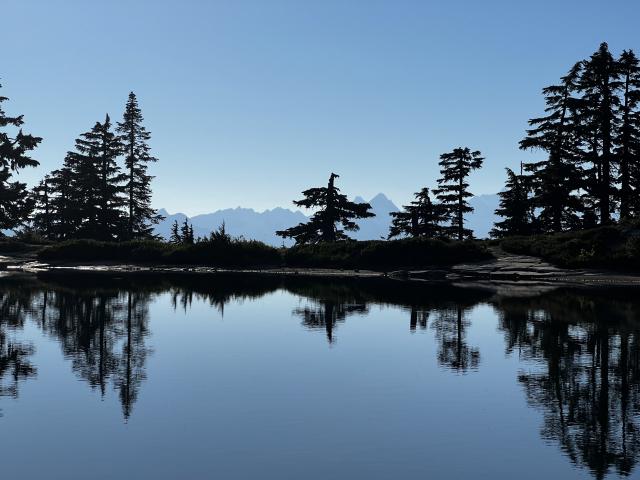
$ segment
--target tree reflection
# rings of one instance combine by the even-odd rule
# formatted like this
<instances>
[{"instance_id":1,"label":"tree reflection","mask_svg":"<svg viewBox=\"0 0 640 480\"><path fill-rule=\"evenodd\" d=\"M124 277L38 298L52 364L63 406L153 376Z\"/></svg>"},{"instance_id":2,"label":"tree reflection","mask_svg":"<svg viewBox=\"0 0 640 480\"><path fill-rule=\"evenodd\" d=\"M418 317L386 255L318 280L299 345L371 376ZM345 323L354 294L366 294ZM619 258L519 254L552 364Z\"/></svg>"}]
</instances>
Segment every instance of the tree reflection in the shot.
<instances>
[{"instance_id":1,"label":"tree reflection","mask_svg":"<svg viewBox=\"0 0 640 480\"><path fill-rule=\"evenodd\" d=\"M194 301L203 301L222 312L227 302L251 299L282 289L303 299L293 312L305 328L323 331L330 345L336 341L336 328L350 316L368 313L373 306L402 306L410 332L433 331L437 346L436 361L450 371L464 373L479 368L480 351L468 341L470 309L481 302L492 304L498 313L506 352L530 364L517 375L529 405L543 412L542 438L555 444L577 465L586 468L598 479L613 470L619 475L631 475L640 453L640 302L632 299L637 292L617 291L586 292L558 290L531 297L507 297L483 290L383 280L344 279L339 281L288 277L181 277L137 277L91 281L84 277L15 283L0 281L0 395L17 396L20 382L36 376L32 345L17 340L16 334L29 321L56 340L78 377L105 396L110 391L117 393L125 420L131 417L146 379L146 363L149 357L149 305L156 294L168 294L175 307L188 310Z\"/></svg>"},{"instance_id":2,"label":"tree reflection","mask_svg":"<svg viewBox=\"0 0 640 480\"><path fill-rule=\"evenodd\" d=\"M344 322L348 315L356 313L363 314L368 311L366 304L356 304L338 303L329 300L319 303L314 306L309 306L302 308L294 309L294 314L303 318L302 324L306 327L312 329L325 329L327 340L331 345L334 341L333 331L338 322Z\"/></svg>"},{"instance_id":3,"label":"tree reflection","mask_svg":"<svg viewBox=\"0 0 640 480\"><path fill-rule=\"evenodd\" d=\"M141 383L146 378L145 363L149 350L145 344L148 333L148 304L151 297L148 293L95 288L95 289L74 290L58 289L49 293L43 306L40 318L42 328L50 335L58 340L66 357L71 359L73 371L93 388L97 388L104 397L109 384L118 392L125 419L129 418L133 405L136 401Z\"/></svg>"},{"instance_id":4,"label":"tree reflection","mask_svg":"<svg viewBox=\"0 0 640 480\"><path fill-rule=\"evenodd\" d=\"M413 305L410 308L410 330L413 334L415 332L418 326L419 326L421 330L426 330L428 322L430 312L417 306Z\"/></svg>"},{"instance_id":5,"label":"tree reflection","mask_svg":"<svg viewBox=\"0 0 640 480\"><path fill-rule=\"evenodd\" d=\"M31 289L26 288L22 290L18 289L5 290L0 292L0 396L6 396L17 397L19 382L36 376L37 370L30 360L34 352L33 344L19 341L12 337L10 333L21 329L24 325L26 319L32 308L33 297Z\"/></svg>"},{"instance_id":6,"label":"tree reflection","mask_svg":"<svg viewBox=\"0 0 640 480\"><path fill-rule=\"evenodd\" d=\"M630 475L640 453L640 335L637 322L640 317L640 307L634 302L629 302L624 295L566 292L547 295L535 299L503 301L497 305L501 314L501 327L505 334L508 353L517 351L524 358L536 361L543 367L539 371L519 373L519 382L523 385L529 404L543 412L544 420L541 435L546 439L558 443L565 454L575 463L589 469L596 478L603 478L612 467L620 475Z\"/></svg>"},{"instance_id":7,"label":"tree reflection","mask_svg":"<svg viewBox=\"0 0 640 480\"><path fill-rule=\"evenodd\" d=\"M125 335L121 353L117 359L115 374L115 384L118 391L123 410L123 415L127 420L130 416L133 405L136 401L141 384L146 378L145 362L149 351L145 344L145 339L148 334L148 296L143 294L127 292Z\"/></svg>"},{"instance_id":8,"label":"tree reflection","mask_svg":"<svg viewBox=\"0 0 640 480\"><path fill-rule=\"evenodd\" d=\"M480 354L478 349L468 345L466 339L466 329L469 325L464 309L458 305L446 307L436 311L437 315L431 327L435 329L439 347L438 350L438 361L441 366L463 373L473 369L477 369L480 361Z\"/></svg>"}]
</instances>

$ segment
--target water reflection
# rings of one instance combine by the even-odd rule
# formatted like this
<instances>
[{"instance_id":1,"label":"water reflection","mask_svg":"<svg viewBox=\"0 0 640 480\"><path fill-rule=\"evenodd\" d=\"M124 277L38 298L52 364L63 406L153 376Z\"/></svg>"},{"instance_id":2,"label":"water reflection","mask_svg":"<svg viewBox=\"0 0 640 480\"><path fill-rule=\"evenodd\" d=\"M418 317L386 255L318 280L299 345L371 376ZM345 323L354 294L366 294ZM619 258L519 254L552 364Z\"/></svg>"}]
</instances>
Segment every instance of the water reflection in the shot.
<instances>
[{"instance_id":1,"label":"water reflection","mask_svg":"<svg viewBox=\"0 0 640 480\"><path fill-rule=\"evenodd\" d=\"M439 342L438 357L438 361L441 365L456 371L463 373L471 369L477 369L480 361L480 354L477 348L469 346L466 341L466 328L470 325L461 306L439 309L434 324Z\"/></svg>"},{"instance_id":2,"label":"water reflection","mask_svg":"<svg viewBox=\"0 0 640 480\"><path fill-rule=\"evenodd\" d=\"M17 398L19 382L36 376L37 370L30 359L34 352L33 344L16 340L12 334L17 330L23 328L26 320L32 308L33 303L30 295L20 290L0 291L0 396L9 396Z\"/></svg>"},{"instance_id":3,"label":"water reflection","mask_svg":"<svg viewBox=\"0 0 640 480\"><path fill-rule=\"evenodd\" d=\"M0 396L18 397L20 383L37 378L33 344L20 340L18 335L29 321L58 343L76 375L90 387L105 395L109 389L117 393L125 420L131 416L147 375L146 366L151 350L147 344L150 333L149 307L158 295L169 295L173 308L188 311L194 302L205 302L222 315L227 304L257 298L281 290L298 296L302 304L290 310L306 329L323 331L329 344L335 343L337 327L353 315L368 315L372 306L400 306L406 314L409 332L430 334L437 344L433 361L449 372L466 373L482 369L480 348L468 339L473 307L479 304L491 305L497 314L507 356L516 356L523 367L514 381L521 385L528 405L542 413L541 439L558 446L576 466L590 470L594 478L603 478L610 470L620 475L631 475L640 455L640 304L625 290L595 291L558 290L528 297L507 297L486 289L360 279L335 281L288 277L229 276L200 278L185 276L157 278L140 276L128 278L46 276L40 279L4 278L0 284Z\"/></svg>"},{"instance_id":4,"label":"water reflection","mask_svg":"<svg viewBox=\"0 0 640 480\"><path fill-rule=\"evenodd\" d=\"M501 315L501 328L505 333L507 351L538 362L544 367L539 372L522 372L518 379L524 388L529 404L543 412L545 419L540 433L544 439L557 443L566 455L576 464L587 467L596 478L603 478L612 467L620 475L629 475L637 462L640 450L640 337L638 329L640 317L640 304L628 300L627 293L611 291L605 294L592 292L588 295L572 292L557 293L527 300L515 299L499 301L497 305Z\"/></svg>"}]
</instances>

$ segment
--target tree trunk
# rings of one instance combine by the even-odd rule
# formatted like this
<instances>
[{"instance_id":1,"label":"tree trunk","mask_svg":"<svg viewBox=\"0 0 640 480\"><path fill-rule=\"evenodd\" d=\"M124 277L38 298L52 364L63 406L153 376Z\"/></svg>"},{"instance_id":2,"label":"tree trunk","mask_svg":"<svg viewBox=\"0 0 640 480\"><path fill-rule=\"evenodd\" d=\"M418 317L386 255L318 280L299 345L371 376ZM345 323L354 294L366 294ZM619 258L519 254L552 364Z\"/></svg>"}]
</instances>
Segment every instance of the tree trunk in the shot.
<instances>
[{"instance_id":1,"label":"tree trunk","mask_svg":"<svg viewBox=\"0 0 640 480\"><path fill-rule=\"evenodd\" d=\"M630 193L629 152L629 75L625 76L625 85L622 133L622 152L620 160L621 187L620 194L620 218L623 220L630 216L630 205L629 207L631 192Z\"/></svg>"},{"instance_id":2,"label":"tree trunk","mask_svg":"<svg viewBox=\"0 0 640 480\"><path fill-rule=\"evenodd\" d=\"M463 207L463 178L462 173L460 173L459 182L459 187L458 210L458 241L462 241L464 237L464 230Z\"/></svg>"}]
</instances>

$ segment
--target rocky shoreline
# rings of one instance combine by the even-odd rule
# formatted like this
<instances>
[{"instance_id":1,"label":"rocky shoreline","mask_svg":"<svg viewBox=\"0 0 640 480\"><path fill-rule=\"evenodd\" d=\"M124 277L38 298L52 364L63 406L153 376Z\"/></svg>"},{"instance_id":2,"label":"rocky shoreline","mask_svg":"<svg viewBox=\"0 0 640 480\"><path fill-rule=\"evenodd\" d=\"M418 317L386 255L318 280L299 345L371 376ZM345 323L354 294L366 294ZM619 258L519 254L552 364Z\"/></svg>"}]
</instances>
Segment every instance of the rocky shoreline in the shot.
<instances>
[{"instance_id":1,"label":"rocky shoreline","mask_svg":"<svg viewBox=\"0 0 640 480\"><path fill-rule=\"evenodd\" d=\"M384 272L369 270L311 268L297 268L291 267L256 269L225 269L205 266L143 265L99 262L93 263L43 263L32 257L16 255L0 256L0 270L8 272L38 273L53 272L60 274L75 274L88 273L101 274L187 274L206 275L224 273L276 275L293 275L335 278L387 278L399 280L447 283L484 283L499 284L504 287L521 289L527 286L552 286L567 285L598 286L640 286L640 275L584 269L566 269L557 267L535 257L509 254L499 249L493 248L494 259L476 263L459 264L446 268L407 269Z\"/></svg>"}]
</instances>

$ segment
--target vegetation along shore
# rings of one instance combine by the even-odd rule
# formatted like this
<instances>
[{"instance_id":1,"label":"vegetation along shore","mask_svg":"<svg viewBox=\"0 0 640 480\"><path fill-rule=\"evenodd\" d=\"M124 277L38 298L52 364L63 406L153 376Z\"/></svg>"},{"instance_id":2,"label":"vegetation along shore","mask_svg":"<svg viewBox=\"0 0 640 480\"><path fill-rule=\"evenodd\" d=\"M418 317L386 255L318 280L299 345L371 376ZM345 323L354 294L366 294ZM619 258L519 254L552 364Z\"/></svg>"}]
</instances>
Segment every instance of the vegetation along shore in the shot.
<instances>
[{"instance_id":1,"label":"vegetation along shore","mask_svg":"<svg viewBox=\"0 0 640 480\"><path fill-rule=\"evenodd\" d=\"M293 239L295 246L279 249L251 239L231 238L223 224L206 237L196 238L190 222L174 223L169 240L155 237L152 229L163 217L151 206L153 177L148 169L156 160L150 146L151 134L146 128L136 94L130 92L121 118L114 122L108 114L78 137L58 168L47 174L33 189L15 179L20 170L40 165L31 155L43 139L23 131L24 116L10 116L1 108L8 99L0 95L0 229L6 233L1 250L29 251L45 262L113 262L246 268L287 267L369 269L378 271L425 268L486 261L495 257L494 246L513 254L536 256L562 267L611 269L635 272L640 266L640 60L629 49L615 57L604 42L589 58L575 62L557 84L542 89L546 107L543 115L533 117L519 147L540 153L539 160L506 169L507 178L496 213L501 217L491 232L492 240L477 240L465 222L465 215L471 212L469 175L482 167L485 159L479 150L461 146L439 155L440 176L432 186L421 186L410 203L392 214L392 223L387 239L355 242L348 233L358 230L358 220L373 217L369 203L350 201L338 186L339 175L331 172L325 185L304 190L294 205L313 212L308 221L276 232L284 239Z\"/></svg>"}]
</instances>

